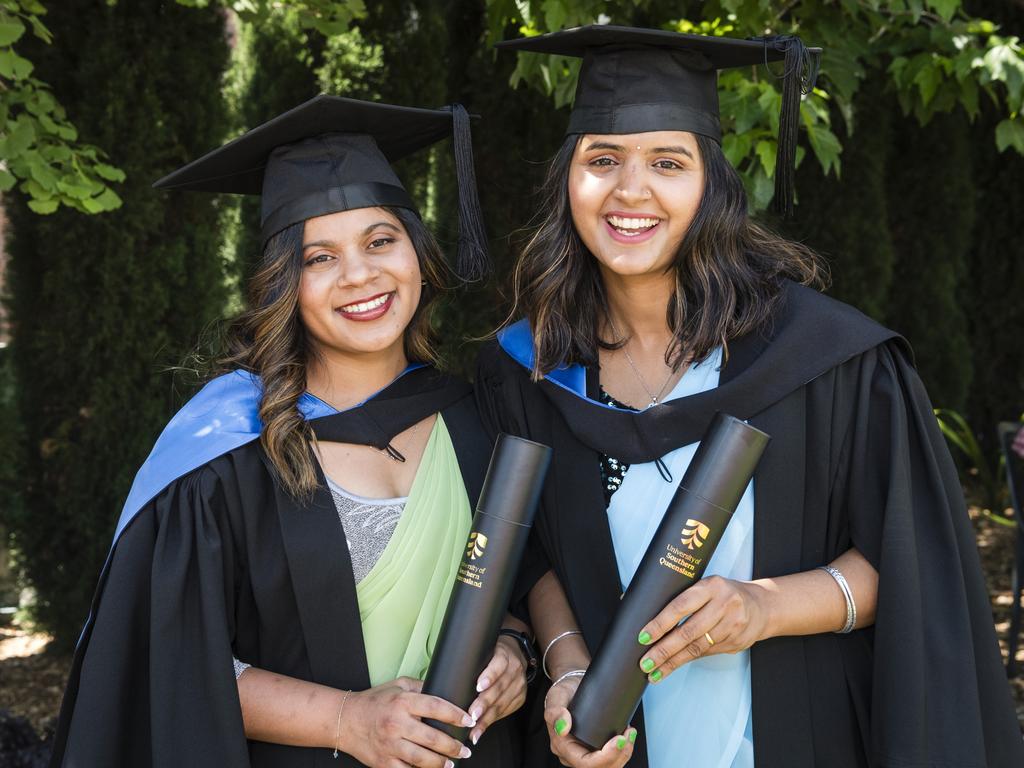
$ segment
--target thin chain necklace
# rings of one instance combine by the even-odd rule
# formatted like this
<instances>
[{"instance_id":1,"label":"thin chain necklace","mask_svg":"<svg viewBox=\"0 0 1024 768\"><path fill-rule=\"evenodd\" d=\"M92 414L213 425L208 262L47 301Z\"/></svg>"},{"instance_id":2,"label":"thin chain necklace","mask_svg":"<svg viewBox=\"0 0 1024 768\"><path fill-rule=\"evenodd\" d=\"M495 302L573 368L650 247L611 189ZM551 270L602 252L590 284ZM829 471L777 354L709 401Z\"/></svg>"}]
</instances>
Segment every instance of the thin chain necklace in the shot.
<instances>
[{"instance_id":1,"label":"thin chain necklace","mask_svg":"<svg viewBox=\"0 0 1024 768\"><path fill-rule=\"evenodd\" d=\"M650 403L647 407L656 406L676 371L670 369L669 374L657 392L652 392L639 370L628 351L628 340L621 348L632 371L638 381L650 399ZM620 335L610 315L608 315L608 321L617 339Z\"/></svg>"}]
</instances>

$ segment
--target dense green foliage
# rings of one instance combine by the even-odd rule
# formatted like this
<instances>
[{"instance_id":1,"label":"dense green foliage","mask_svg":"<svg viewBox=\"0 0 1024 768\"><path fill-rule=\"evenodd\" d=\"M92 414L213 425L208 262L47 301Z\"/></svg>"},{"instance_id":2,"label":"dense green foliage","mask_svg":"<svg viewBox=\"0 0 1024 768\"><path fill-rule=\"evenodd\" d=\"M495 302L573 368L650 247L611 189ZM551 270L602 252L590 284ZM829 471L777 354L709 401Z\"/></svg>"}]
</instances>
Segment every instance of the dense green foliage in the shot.
<instances>
[{"instance_id":1,"label":"dense green foliage","mask_svg":"<svg viewBox=\"0 0 1024 768\"><path fill-rule=\"evenodd\" d=\"M121 203L120 197L108 184L124 180L124 172L109 163L103 150L79 139L78 131L48 83L35 75L35 64L23 55L33 44L53 42L52 32L42 20L47 11L39 0L0 0L0 160L0 191L7 192L15 186L28 197L30 209L39 214L53 213L61 204L86 213L98 213L117 208Z\"/></svg>"},{"instance_id":2,"label":"dense green foliage","mask_svg":"<svg viewBox=\"0 0 1024 768\"><path fill-rule=\"evenodd\" d=\"M123 208L100 217L65 209L43 218L28 211L23 200L10 200L9 279L13 366L17 380L16 407L24 438L18 469L22 505L4 510L24 577L37 591L36 618L65 644L75 641L119 511L136 469L180 397L161 370L178 362L204 326L222 312L224 301L223 267L219 260L219 214L212 197L160 193L149 188L152 181L222 140L226 122L219 80L228 58L222 14L150 1L110 4L103 0L69 0L50 26L62 44L33 51L33 59L63 104L73 111L83 139L109 148L112 161L128 171Z\"/></svg>"}]
</instances>

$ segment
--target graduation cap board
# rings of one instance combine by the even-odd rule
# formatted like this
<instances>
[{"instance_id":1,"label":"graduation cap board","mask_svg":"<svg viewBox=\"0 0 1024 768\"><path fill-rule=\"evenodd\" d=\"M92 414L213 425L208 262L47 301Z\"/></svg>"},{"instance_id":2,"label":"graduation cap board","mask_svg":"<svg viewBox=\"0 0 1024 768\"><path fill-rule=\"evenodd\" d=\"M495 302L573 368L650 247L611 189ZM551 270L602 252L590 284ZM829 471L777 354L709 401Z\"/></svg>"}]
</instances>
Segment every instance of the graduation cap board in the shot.
<instances>
[{"instance_id":1,"label":"graduation cap board","mask_svg":"<svg viewBox=\"0 0 1024 768\"><path fill-rule=\"evenodd\" d=\"M417 210L413 202L390 164L453 134L460 214L458 274L469 281L481 277L486 267L486 243L473 169L468 113L458 103L438 110L404 107L322 94L272 119L155 182L155 188L261 195L261 225L263 244L286 227L316 216L364 207L391 206Z\"/></svg>"},{"instance_id":2,"label":"graduation cap board","mask_svg":"<svg viewBox=\"0 0 1024 768\"><path fill-rule=\"evenodd\" d=\"M498 43L501 49L583 58L567 134L626 134L667 130L689 131L721 141L717 79L717 70L783 61L783 101L776 168L776 206L786 213L792 212L792 176L795 159L800 93L808 93L813 86L821 50L808 48L795 36L742 39L677 33L669 31L604 25L593 25Z\"/></svg>"}]
</instances>

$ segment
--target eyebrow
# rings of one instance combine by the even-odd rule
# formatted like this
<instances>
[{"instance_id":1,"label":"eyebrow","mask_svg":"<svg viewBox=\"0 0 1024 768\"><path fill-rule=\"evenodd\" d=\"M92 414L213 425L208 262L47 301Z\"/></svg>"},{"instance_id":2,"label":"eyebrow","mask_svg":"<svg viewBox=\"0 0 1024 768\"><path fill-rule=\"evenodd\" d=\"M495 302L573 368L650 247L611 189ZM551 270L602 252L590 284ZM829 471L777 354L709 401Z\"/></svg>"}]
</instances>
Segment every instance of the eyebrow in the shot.
<instances>
[{"instance_id":1,"label":"eyebrow","mask_svg":"<svg viewBox=\"0 0 1024 768\"><path fill-rule=\"evenodd\" d=\"M391 230L397 233L401 232L400 228L390 222L381 220L370 225L363 230L360 236L365 237L378 227L383 227ZM303 244L303 249L312 247L331 246L336 245L336 241L330 240L320 240L308 242Z\"/></svg>"},{"instance_id":2,"label":"eyebrow","mask_svg":"<svg viewBox=\"0 0 1024 768\"><path fill-rule=\"evenodd\" d=\"M688 149L680 145L657 147L649 151L648 154L682 154L695 161L693 153ZM599 150L603 150L621 152L625 152L626 148L621 145L598 141L591 144L586 148L586 151Z\"/></svg>"}]
</instances>

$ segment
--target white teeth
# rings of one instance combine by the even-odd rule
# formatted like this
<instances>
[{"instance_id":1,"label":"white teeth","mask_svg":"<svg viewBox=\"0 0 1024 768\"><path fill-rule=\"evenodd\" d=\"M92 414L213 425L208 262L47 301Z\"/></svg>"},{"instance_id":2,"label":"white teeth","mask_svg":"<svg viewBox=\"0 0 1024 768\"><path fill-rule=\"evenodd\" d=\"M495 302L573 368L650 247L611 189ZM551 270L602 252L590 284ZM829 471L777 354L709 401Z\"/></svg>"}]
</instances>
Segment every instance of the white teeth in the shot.
<instances>
[{"instance_id":1,"label":"white teeth","mask_svg":"<svg viewBox=\"0 0 1024 768\"><path fill-rule=\"evenodd\" d=\"M661 219L646 217L633 217L607 216L607 221L617 230L625 234L637 234L642 231L648 230L659 223Z\"/></svg>"},{"instance_id":2,"label":"white teeth","mask_svg":"<svg viewBox=\"0 0 1024 768\"><path fill-rule=\"evenodd\" d=\"M386 303L391 294L384 294L370 301L341 306L340 311L348 313L363 313L379 307Z\"/></svg>"}]
</instances>

